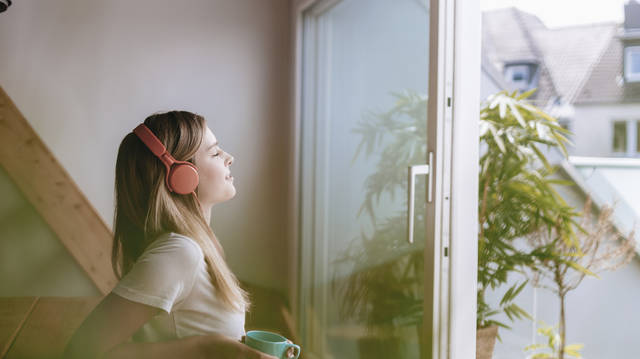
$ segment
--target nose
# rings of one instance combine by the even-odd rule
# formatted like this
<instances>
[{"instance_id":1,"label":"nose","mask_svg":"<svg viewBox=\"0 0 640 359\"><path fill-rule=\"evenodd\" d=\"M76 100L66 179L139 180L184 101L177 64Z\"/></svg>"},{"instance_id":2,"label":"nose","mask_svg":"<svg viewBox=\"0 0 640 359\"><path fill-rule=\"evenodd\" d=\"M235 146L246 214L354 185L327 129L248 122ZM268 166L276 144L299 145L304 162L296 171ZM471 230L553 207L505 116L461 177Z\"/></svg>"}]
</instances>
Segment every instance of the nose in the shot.
<instances>
[{"instance_id":1,"label":"nose","mask_svg":"<svg viewBox=\"0 0 640 359\"><path fill-rule=\"evenodd\" d=\"M227 154L226 161L226 166L230 166L233 162L234 161L234 157L231 154L227 153L225 154Z\"/></svg>"}]
</instances>

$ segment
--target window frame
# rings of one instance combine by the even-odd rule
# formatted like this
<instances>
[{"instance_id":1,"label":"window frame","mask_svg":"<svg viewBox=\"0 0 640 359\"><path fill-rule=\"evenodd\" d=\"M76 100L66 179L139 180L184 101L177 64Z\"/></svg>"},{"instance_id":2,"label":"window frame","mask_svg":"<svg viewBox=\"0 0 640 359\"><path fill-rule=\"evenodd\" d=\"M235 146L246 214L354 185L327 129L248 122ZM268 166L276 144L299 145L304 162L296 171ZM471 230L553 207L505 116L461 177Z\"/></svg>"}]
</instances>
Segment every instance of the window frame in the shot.
<instances>
[{"instance_id":1,"label":"window frame","mask_svg":"<svg viewBox=\"0 0 640 359\"><path fill-rule=\"evenodd\" d=\"M610 147L612 155L616 157L640 157L640 119L619 119L611 119L611 145ZM616 151L614 146L615 142L615 129L616 125L624 125L624 151Z\"/></svg>"},{"instance_id":2,"label":"window frame","mask_svg":"<svg viewBox=\"0 0 640 359\"><path fill-rule=\"evenodd\" d=\"M640 119L632 120L632 121L635 125L635 132L634 130L635 136L635 143L633 147L635 149L635 153L636 155L640 154L640 140L639 142L640 136Z\"/></svg>"},{"instance_id":3,"label":"window frame","mask_svg":"<svg viewBox=\"0 0 640 359\"><path fill-rule=\"evenodd\" d=\"M519 88L527 88L530 86L532 75L532 69L530 65L526 64L510 64L505 66L505 70L504 71L506 76L506 80L510 83ZM514 75L521 72L526 72L524 78L518 81L513 80Z\"/></svg>"},{"instance_id":4,"label":"window frame","mask_svg":"<svg viewBox=\"0 0 640 359\"><path fill-rule=\"evenodd\" d=\"M629 135L629 125L627 120L614 119L611 123L611 128L612 132L611 139L611 150L614 155L626 155L628 151L629 145L628 137ZM616 150L616 125L624 125L624 135L623 139L624 141L622 148L624 149L621 151Z\"/></svg>"},{"instance_id":5,"label":"window frame","mask_svg":"<svg viewBox=\"0 0 640 359\"><path fill-rule=\"evenodd\" d=\"M624 55L624 77L627 82L640 82L640 71L635 73L631 72L632 66L632 58L633 54L637 54L640 57L640 46L627 46L624 50L625 54ZM639 57L638 61L640 61Z\"/></svg>"},{"instance_id":6,"label":"window frame","mask_svg":"<svg viewBox=\"0 0 640 359\"><path fill-rule=\"evenodd\" d=\"M443 295L443 307L438 316L448 325L437 323L432 328L425 328L423 335L434 339L431 343L441 347L428 349L425 358L460 359L475 357L477 276L477 196L479 145L479 130L477 124L480 94L481 16L480 4L474 0L428 0L433 16L443 22L431 21L431 43L439 42L438 50L430 54L430 65L447 63L446 69L440 69L438 80L430 80L430 93L437 94L438 100L431 105L429 112L437 113L441 125L436 127L440 145L434 170L439 178L449 178L443 181L436 181L435 202L448 204L448 210L439 210L443 215L438 222L439 237L446 237L450 248L448 258L432 253L427 254L440 259L446 268L442 268L443 278L440 282L443 288L438 288ZM290 294L294 319L299 328L307 323L301 322L303 298L298 297L308 275L301 264L309 254L300 239L300 165L302 140L299 135L303 110L301 105L303 68L302 50L306 44L302 40L303 21L302 14L305 9L323 0L293 0L293 53L295 65L293 71L294 82L292 110L292 152L296 163L291 174L295 183L291 203L295 217L289 230L296 239L292 245L292 253L297 253L294 273L292 277ZM439 187L443 182L450 184L445 192ZM324 0L329 5L337 0ZM441 247L434 252L440 253Z\"/></svg>"}]
</instances>

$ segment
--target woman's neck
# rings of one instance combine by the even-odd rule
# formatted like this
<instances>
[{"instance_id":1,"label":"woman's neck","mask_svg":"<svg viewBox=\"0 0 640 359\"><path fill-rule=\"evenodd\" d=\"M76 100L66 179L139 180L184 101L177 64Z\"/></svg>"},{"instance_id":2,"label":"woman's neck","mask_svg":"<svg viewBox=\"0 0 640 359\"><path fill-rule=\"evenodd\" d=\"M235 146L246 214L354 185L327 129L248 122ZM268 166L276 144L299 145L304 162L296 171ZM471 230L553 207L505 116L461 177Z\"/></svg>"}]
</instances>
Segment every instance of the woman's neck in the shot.
<instances>
[{"instance_id":1,"label":"woman's neck","mask_svg":"<svg viewBox=\"0 0 640 359\"><path fill-rule=\"evenodd\" d=\"M210 224L211 218L211 206L205 206L207 207L203 207L203 216L207 224Z\"/></svg>"}]
</instances>

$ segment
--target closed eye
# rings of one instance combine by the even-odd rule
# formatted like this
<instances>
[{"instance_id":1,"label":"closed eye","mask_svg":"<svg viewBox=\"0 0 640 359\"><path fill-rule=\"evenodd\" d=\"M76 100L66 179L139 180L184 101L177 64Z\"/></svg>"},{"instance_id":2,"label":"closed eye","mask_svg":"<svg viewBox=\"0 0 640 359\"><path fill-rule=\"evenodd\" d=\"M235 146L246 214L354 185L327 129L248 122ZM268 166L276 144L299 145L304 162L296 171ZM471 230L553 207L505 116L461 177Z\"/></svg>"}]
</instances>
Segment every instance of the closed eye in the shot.
<instances>
[{"instance_id":1,"label":"closed eye","mask_svg":"<svg viewBox=\"0 0 640 359\"><path fill-rule=\"evenodd\" d=\"M225 151L223 150L221 150L218 146L218 151L212 156L215 157L216 157L220 155Z\"/></svg>"}]
</instances>

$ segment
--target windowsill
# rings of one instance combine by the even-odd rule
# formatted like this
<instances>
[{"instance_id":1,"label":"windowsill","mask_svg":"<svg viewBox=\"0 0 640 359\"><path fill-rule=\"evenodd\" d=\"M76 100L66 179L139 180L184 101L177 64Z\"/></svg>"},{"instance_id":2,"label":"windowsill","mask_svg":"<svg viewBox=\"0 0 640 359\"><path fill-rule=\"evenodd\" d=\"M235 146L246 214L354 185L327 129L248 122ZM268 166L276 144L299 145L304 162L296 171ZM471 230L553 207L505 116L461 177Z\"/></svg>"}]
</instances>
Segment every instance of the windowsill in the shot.
<instances>
[{"instance_id":1,"label":"windowsill","mask_svg":"<svg viewBox=\"0 0 640 359\"><path fill-rule=\"evenodd\" d=\"M631 154L624 152L613 152L611 155L611 157L616 158L628 158L635 159L640 158L640 153L631 153Z\"/></svg>"}]
</instances>

